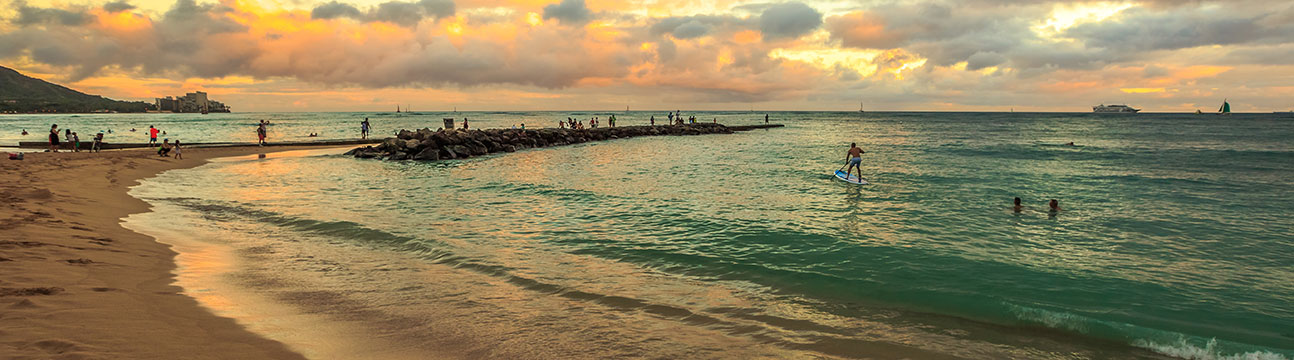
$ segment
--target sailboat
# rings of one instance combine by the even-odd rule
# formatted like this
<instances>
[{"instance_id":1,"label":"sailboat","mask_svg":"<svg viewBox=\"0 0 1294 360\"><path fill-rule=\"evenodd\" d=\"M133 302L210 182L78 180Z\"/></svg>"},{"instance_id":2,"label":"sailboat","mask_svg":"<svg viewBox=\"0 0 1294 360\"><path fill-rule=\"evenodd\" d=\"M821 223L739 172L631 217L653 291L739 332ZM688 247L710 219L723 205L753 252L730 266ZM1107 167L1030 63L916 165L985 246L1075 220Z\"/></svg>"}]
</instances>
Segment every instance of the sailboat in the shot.
<instances>
[{"instance_id":1,"label":"sailboat","mask_svg":"<svg viewBox=\"0 0 1294 360\"><path fill-rule=\"evenodd\" d=\"M397 105L397 109L396 113L401 113L400 107L401 106Z\"/></svg>"},{"instance_id":2,"label":"sailboat","mask_svg":"<svg viewBox=\"0 0 1294 360\"><path fill-rule=\"evenodd\" d=\"M1224 102L1218 111L1220 115L1226 115L1232 112L1229 104L1225 98Z\"/></svg>"},{"instance_id":3,"label":"sailboat","mask_svg":"<svg viewBox=\"0 0 1294 360\"><path fill-rule=\"evenodd\" d=\"M1196 114L1198 115L1203 114L1201 110L1199 109L1197 109L1195 113Z\"/></svg>"},{"instance_id":4,"label":"sailboat","mask_svg":"<svg viewBox=\"0 0 1294 360\"><path fill-rule=\"evenodd\" d=\"M863 108L863 104L864 103L860 102L860 107L858 111L860 113L865 113L864 109Z\"/></svg>"}]
</instances>

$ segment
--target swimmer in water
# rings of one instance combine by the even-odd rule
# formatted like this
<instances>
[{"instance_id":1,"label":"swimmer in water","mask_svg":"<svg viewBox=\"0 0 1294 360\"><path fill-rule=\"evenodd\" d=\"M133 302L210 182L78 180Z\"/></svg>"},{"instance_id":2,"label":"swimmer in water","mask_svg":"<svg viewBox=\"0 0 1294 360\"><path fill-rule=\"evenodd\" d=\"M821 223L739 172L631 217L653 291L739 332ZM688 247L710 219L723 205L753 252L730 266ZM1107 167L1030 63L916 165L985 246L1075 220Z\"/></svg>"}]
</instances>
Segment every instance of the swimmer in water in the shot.
<instances>
[{"instance_id":1,"label":"swimmer in water","mask_svg":"<svg viewBox=\"0 0 1294 360\"><path fill-rule=\"evenodd\" d=\"M1014 201L1013 211L1017 213L1021 212L1024 208L1022 204L1021 203L1021 198L1015 196Z\"/></svg>"},{"instance_id":2,"label":"swimmer in water","mask_svg":"<svg viewBox=\"0 0 1294 360\"><path fill-rule=\"evenodd\" d=\"M1054 199L1051 199L1049 203L1049 212L1054 214L1062 210L1058 205L1058 200Z\"/></svg>"}]
</instances>

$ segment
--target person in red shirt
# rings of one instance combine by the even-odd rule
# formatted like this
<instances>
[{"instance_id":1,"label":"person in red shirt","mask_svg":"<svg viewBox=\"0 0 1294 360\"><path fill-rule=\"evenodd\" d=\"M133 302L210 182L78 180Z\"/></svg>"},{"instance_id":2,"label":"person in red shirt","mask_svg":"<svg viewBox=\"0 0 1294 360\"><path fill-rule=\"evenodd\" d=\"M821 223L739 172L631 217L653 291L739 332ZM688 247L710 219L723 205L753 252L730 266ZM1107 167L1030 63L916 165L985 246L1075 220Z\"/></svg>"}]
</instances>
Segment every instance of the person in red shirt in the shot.
<instances>
[{"instance_id":1,"label":"person in red shirt","mask_svg":"<svg viewBox=\"0 0 1294 360\"><path fill-rule=\"evenodd\" d=\"M151 146L156 145L158 136L159 130L150 125L149 130L149 137L150 135L149 146Z\"/></svg>"}]
</instances>

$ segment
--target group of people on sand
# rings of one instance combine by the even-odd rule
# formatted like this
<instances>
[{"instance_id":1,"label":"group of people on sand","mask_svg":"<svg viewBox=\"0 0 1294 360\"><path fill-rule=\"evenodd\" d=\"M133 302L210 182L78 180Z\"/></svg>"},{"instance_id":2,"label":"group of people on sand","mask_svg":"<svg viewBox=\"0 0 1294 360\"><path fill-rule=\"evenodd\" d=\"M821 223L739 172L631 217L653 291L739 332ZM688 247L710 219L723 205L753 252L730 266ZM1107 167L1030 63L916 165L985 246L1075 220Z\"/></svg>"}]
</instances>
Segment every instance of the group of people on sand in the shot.
<instances>
[{"instance_id":1,"label":"group of people on sand","mask_svg":"<svg viewBox=\"0 0 1294 360\"><path fill-rule=\"evenodd\" d=\"M49 135L49 140L50 152L57 152L62 146L62 142L69 144L74 152L81 152L79 134L68 129L64 129L63 141L60 141L59 129L57 124L52 124ZM92 138L92 143L87 151L92 152L100 152L104 136L104 132L101 131ZM22 135L28 134L24 128Z\"/></svg>"}]
</instances>

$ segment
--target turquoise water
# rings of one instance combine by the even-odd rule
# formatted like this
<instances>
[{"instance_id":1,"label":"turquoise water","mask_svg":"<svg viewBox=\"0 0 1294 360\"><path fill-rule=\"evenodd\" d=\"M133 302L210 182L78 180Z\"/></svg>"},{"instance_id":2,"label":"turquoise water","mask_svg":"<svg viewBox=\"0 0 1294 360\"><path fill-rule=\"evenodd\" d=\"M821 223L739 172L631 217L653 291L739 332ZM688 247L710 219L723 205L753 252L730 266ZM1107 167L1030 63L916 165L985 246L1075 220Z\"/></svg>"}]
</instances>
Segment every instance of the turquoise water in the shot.
<instances>
[{"instance_id":1,"label":"turquoise water","mask_svg":"<svg viewBox=\"0 0 1294 360\"><path fill-rule=\"evenodd\" d=\"M788 127L727 135L635 138L436 163L368 161L337 156L284 156L226 161L168 173L132 191L163 211L139 222L221 234L208 239L255 253L247 263L282 264L256 277L292 277L293 282L260 280L254 284L268 292L328 288L362 308L402 319L460 318L486 348L508 349L510 341L560 344L539 357L568 355L771 356L1030 358L1251 357L1294 358L1294 225L1286 215L1294 211L1294 120L1262 115L1235 116L939 113L776 113L773 120ZM866 150L863 167L870 186L849 186L832 178L850 141ZM341 128L360 114L278 114L295 128ZM480 114L482 126L553 122L566 113ZM428 267L393 276L389 265L355 260L361 251L385 260L405 256ZM414 307L393 294L436 288L436 300ZM722 123L755 123L752 113L701 113ZM644 113L618 117L623 125L641 123ZM1046 212L1047 199L1058 199L1063 212ZM1015 195L1024 199L1024 212L1009 209ZM435 128L440 114L423 124ZM752 354L724 353L742 347Z\"/></svg>"}]
</instances>

